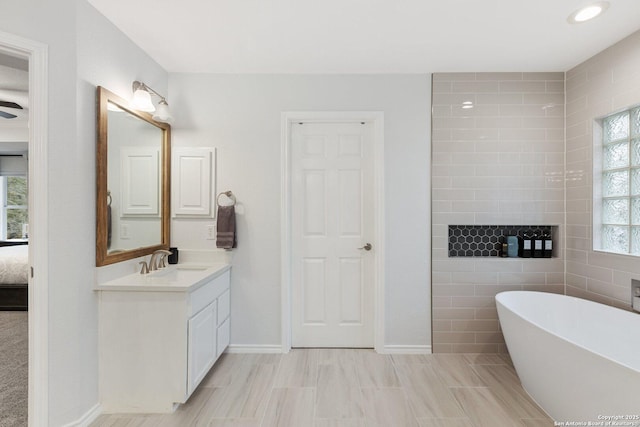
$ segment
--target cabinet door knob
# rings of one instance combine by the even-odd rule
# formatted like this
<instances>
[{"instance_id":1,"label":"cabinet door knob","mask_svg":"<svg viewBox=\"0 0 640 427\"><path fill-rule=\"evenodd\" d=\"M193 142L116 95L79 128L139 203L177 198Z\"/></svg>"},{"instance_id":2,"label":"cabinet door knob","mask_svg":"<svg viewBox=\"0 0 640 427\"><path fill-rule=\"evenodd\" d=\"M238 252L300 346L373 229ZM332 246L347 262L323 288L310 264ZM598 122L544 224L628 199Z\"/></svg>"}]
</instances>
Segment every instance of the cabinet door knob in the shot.
<instances>
[{"instance_id":1,"label":"cabinet door knob","mask_svg":"<svg viewBox=\"0 0 640 427\"><path fill-rule=\"evenodd\" d=\"M370 243L366 243L363 247L357 248L361 250L364 249L366 251L370 251L372 249L372 245Z\"/></svg>"}]
</instances>

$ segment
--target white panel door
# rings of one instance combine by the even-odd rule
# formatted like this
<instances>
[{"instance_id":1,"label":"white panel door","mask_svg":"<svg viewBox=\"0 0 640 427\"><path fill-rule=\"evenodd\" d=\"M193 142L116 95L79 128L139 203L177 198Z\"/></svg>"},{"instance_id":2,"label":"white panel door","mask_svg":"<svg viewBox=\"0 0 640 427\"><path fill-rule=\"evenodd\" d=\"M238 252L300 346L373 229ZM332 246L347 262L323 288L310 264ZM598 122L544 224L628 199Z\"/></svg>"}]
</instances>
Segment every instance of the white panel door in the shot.
<instances>
[{"instance_id":1,"label":"white panel door","mask_svg":"<svg viewBox=\"0 0 640 427\"><path fill-rule=\"evenodd\" d=\"M374 241L373 152L372 124L352 123L306 123L292 124L292 347L373 347L374 341L374 273L373 245ZM362 248L369 243L368 250Z\"/></svg>"}]
</instances>

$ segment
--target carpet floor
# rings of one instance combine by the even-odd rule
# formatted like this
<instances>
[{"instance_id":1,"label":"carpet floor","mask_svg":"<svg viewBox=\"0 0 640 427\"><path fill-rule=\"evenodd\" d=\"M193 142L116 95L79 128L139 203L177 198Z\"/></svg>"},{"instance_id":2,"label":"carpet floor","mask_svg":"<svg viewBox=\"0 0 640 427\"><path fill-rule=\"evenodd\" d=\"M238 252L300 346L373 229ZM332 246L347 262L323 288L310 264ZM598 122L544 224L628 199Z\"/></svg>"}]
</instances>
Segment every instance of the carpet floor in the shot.
<instances>
[{"instance_id":1,"label":"carpet floor","mask_svg":"<svg viewBox=\"0 0 640 427\"><path fill-rule=\"evenodd\" d=\"M28 384L28 311L0 311L0 427L18 427L27 426Z\"/></svg>"}]
</instances>

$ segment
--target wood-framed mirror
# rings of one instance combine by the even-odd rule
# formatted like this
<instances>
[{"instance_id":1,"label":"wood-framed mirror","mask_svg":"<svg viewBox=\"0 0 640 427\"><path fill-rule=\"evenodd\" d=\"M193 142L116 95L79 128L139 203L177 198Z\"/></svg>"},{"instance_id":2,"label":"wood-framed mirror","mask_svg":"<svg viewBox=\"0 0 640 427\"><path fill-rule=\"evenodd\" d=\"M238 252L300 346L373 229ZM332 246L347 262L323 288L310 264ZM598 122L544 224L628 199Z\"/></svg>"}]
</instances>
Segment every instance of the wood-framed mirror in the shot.
<instances>
[{"instance_id":1,"label":"wood-framed mirror","mask_svg":"<svg viewBox=\"0 0 640 427\"><path fill-rule=\"evenodd\" d=\"M159 249L168 249L170 241L170 147L171 129L169 124L153 121L151 114L131 109L127 101L102 87L97 87L98 112L97 143L96 253L96 266L103 266L147 255Z\"/></svg>"}]
</instances>

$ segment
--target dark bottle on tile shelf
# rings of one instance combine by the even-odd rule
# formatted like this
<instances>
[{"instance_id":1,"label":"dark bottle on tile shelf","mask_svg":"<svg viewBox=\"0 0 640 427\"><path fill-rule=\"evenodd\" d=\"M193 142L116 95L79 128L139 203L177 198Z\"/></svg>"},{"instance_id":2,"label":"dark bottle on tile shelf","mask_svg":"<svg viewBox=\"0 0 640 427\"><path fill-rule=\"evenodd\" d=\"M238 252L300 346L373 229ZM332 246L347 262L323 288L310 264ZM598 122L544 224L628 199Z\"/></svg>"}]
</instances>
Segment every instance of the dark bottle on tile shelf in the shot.
<instances>
[{"instance_id":1,"label":"dark bottle on tile shelf","mask_svg":"<svg viewBox=\"0 0 640 427\"><path fill-rule=\"evenodd\" d=\"M518 243L519 241L518 250L518 256L524 258L530 258L532 255L532 239L529 233L525 232L522 236L518 236Z\"/></svg>"},{"instance_id":2,"label":"dark bottle on tile shelf","mask_svg":"<svg viewBox=\"0 0 640 427\"><path fill-rule=\"evenodd\" d=\"M544 245L544 241L542 235L536 233L533 238L532 249L532 256L535 258L541 258L543 257Z\"/></svg>"},{"instance_id":3,"label":"dark bottle on tile shelf","mask_svg":"<svg viewBox=\"0 0 640 427\"><path fill-rule=\"evenodd\" d=\"M547 258L551 258L553 253L553 241L551 236L550 233L546 232L543 235L543 246L544 244L543 251L543 257Z\"/></svg>"}]
</instances>

